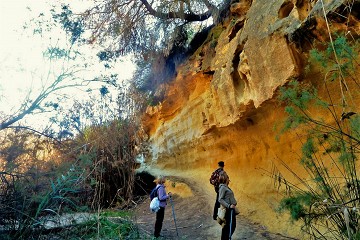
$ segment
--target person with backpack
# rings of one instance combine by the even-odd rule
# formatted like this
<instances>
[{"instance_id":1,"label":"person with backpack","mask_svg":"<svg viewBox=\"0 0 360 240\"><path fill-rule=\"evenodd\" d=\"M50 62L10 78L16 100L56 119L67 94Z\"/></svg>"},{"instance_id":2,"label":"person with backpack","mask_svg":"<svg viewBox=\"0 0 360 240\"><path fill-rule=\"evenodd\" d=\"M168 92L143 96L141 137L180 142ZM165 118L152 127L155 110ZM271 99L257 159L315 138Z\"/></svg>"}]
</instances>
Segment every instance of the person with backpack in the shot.
<instances>
[{"instance_id":1,"label":"person with backpack","mask_svg":"<svg viewBox=\"0 0 360 240\"><path fill-rule=\"evenodd\" d=\"M210 180L210 184L214 185L214 187L216 194L216 198L214 206L213 215L213 219L217 221L217 217L218 209L220 207L220 203L218 202L219 194L219 177L221 173L225 172L224 169L224 163L223 161L219 161L218 164L218 168L212 173L209 182Z\"/></svg>"},{"instance_id":2,"label":"person with backpack","mask_svg":"<svg viewBox=\"0 0 360 240\"><path fill-rule=\"evenodd\" d=\"M231 239L231 237L235 230L236 226L236 215L239 213L236 207L237 203L233 192L229 187L230 178L229 177L226 173L222 173L219 178L219 196L218 200L222 207L226 209L222 231L221 240L226 240Z\"/></svg>"},{"instance_id":3,"label":"person with backpack","mask_svg":"<svg viewBox=\"0 0 360 240\"><path fill-rule=\"evenodd\" d=\"M170 191L167 195L166 193L164 183L166 182L166 178L163 176L159 176L155 181L157 184L155 190L156 188L156 198L157 196L160 202L159 205L160 209L156 212L156 217L154 233L154 237L158 238L159 236L160 238L160 233L162 228L164 217L165 212L165 208L167 204L166 200L172 196L171 192Z\"/></svg>"}]
</instances>

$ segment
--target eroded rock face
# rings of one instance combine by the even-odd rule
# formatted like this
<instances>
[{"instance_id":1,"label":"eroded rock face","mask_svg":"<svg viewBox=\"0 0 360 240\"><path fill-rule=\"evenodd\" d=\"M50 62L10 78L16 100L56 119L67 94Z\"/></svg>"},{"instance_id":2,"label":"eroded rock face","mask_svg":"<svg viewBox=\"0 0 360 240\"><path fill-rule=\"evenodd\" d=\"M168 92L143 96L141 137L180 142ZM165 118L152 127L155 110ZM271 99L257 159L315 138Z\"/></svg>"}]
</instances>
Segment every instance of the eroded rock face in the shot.
<instances>
[{"instance_id":1,"label":"eroded rock face","mask_svg":"<svg viewBox=\"0 0 360 240\"><path fill-rule=\"evenodd\" d=\"M229 173L231 180L230 187L234 190L239 203L242 214L265 226L270 230L284 234L299 237L299 226L288 224L288 216L280 215L276 212L277 204L281 198L270 176L276 165L277 160L281 159L301 175L303 171L293 153L299 150L301 145L297 138L290 134L284 136L278 142L275 138L277 133L272 127L285 118L284 109L276 102L276 90L293 78L303 79L303 74L309 47L301 41L301 31L308 31L308 35L319 40L327 39L326 26L322 20L323 11L329 13L343 4L340 0L316 1L273 1L263 0L251 1L241 0L231 5L231 15L223 25L215 27L200 52L196 52L186 63L179 68L176 79L169 85L164 101L158 106L149 108L144 119L144 128L148 132L151 151L145 162L150 166L161 169L166 174L175 174L195 179L209 191L208 199L211 205L216 195L207 180L220 159L226 163L225 170ZM352 35L358 37L360 31L357 18L352 16L354 29ZM308 75L309 81L318 81L318 71ZM336 28L341 29L344 25L340 23ZM324 9L320 3L324 1ZM314 26L306 28L307 24Z\"/></svg>"}]
</instances>

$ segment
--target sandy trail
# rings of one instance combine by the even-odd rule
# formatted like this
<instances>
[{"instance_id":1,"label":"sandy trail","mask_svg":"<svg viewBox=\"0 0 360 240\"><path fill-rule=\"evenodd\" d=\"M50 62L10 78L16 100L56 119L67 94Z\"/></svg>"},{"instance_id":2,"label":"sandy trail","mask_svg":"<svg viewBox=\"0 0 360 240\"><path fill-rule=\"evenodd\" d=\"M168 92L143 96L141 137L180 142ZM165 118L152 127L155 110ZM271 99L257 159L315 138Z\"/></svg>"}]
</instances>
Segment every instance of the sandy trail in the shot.
<instances>
[{"instance_id":1,"label":"sandy trail","mask_svg":"<svg viewBox=\"0 0 360 240\"><path fill-rule=\"evenodd\" d=\"M183 183L190 187L191 185L192 196L183 197L176 194L175 193L172 199L176 218L178 237L177 235L172 212L172 207L169 201L165 211L165 216L161 234L163 239L182 239L203 240L207 239L211 240L216 239L220 239L221 235L221 227L216 221L212 219L212 212L213 206L209 204L200 186L195 185L187 181L187 180L176 177L168 178ZM237 226L232 238L233 240L244 239L258 240L267 239L276 240L295 239L288 237L278 234L268 232L265 227L258 224L251 223L250 221L240 214L236 217ZM149 207L150 199L146 199L136 206L135 211L134 221L139 225L140 231L149 236L152 236L156 215L150 212Z\"/></svg>"}]
</instances>

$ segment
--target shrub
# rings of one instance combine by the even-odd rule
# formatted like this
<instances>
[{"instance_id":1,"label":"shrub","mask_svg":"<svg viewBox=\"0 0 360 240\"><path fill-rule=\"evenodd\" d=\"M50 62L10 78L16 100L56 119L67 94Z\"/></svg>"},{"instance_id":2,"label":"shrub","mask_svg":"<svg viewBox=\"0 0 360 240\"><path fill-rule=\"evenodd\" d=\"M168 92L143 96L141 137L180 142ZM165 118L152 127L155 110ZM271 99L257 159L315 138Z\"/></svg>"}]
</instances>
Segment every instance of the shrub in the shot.
<instances>
[{"instance_id":1,"label":"shrub","mask_svg":"<svg viewBox=\"0 0 360 240\"><path fill-rule=\"evenodd\" d=\"M360 233L359 223L360 219L359 209L360 205L360 183L357 160L360 152L360 118L357 114L358 108L354 102L359 101L357 94L359 86L354 71L359 66L356 62L355 44L351 46L344 37L338 37L334 42L330 41L328 46L322 51L313 49L310 53L310 63L321 66L325 75L324 82L326 97L320 97L314 87L309 84L293 81L280 90L280 101L286 105L285 110L288 115L281 133L293 129L299 129L306 138L302 146L302 151L300 155L300 162L308 174L307 178L303 178L287 167L300 183L300 185L292 183L277 175L277 179L287 187L286 195L280 203L280 209L289 211L292 219L303 221L303 228L311 238L357 239ZM340 99L333 95L329 90L336 83L338 87Z\"/></svg>"}]
</instances>

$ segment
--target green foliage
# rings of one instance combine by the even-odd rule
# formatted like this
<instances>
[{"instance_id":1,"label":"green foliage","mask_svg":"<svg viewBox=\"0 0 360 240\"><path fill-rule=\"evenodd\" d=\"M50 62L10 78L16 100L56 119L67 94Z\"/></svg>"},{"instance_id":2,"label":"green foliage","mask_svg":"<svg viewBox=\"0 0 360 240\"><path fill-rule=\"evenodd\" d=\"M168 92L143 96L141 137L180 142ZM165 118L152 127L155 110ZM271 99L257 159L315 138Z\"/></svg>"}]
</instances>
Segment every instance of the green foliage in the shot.
<instances>
[{"instance_id":1,"label":"green foliage","mask_svg":"<svg viewBox=\"0 0 360 240\"><path fill-rule=\"evenodd\" d=\"M358 115L355 116L349 120L350 122L351 135L355 138L358 139L360 139L360 116Z\"/></svg>"},{"instance_id":2,"label":"green foliage","mask_svg":"<svg viewBox=\"0 0 360 240\"><path fill-rule=\"evenodd\" d=\"M132 200L132 190L134 182L134 170L136 166L135 158L137 153L134 146L139 146L140 137L137 125L129 120L116 120L92 126L85 129L84 134L71 141L68 141L62 145L62 149L55 149L54 156L62 163L56 166L48 166L52 171L47 172L39 168L30 174L21 176L13 175L0 176L0 222L13 223L8 225L10 232L0 235L0 239L31 239L48 238L71 239L86 239L90 238L96 239L100 235L104 239L138 239L138 231L129 219L131 215L125 212L105 212L100 214L99 218L78 227L74 221L73 227L60 226L61 230L46 229L45 225L61 216L71 216L77 213L101 208L105 206L116 206L123 207ZM28 147L24 144L18 148L9 148L9 154L19 152L14 156L20 156L28 152L22 150ZM39 143L36 147L43 152L45 148ZM24 142L28 141L28 137L24 137ZM28 166L32 167L31 162L27 162ZM19 133L15 140L19 140ZM39 166L39 161L34 161ZM40 174L44 178L38 178Z\"/></svg>"},{"instance_id":3,"label":"green foliage","mask_svg":"<svg viewBox=\"0 0 360 240\"><path fill-rule=\"evenodd\" d=\"M68 50L59 48L60 47L50 47L42 54L49 59L61 59L67 57L69 53Z\"/></svg>"},{"instance_id":4,"label":"green foliage","mask_svg":"<svg viewBox=\"0 0 360 240\"><path fill-rule=\"evenodd\" d=\"M72 19L73 12L72 11L68 5L63 5L60 13L55 13L54 9L52 12L53 16L53 17L55 21L60 23L65 31L71 36L70 40L72 44L80 40L80 38L84 32L84 27L83 22L79 19Z\"/></svg>"},{"instance_id":5,"label":"green foliage","mask_svg":"<svg viewBox=\"0 0 360 240\"><path fill-rule=\"evenodd\" d=\"M291 219L296 220L298 220L302 218L307 214L308 210L306 210L306 208L308 209L312 203L313 202L313 198L311 194L307 193L303 194L300 194L296 196L283 198L280 203L279 210L282 211L286 210L290 211Z\"/></svg>"},{"instance_id":6,"label":"green foliage","mask_svg":"<svg viewBox=\"0 0 360 240\"><path fill-rule=\"evenodd\" d=\"M74 166L72 166L67 173L56 178L56 181L51 181L51 189L45 195L41 197L41 202L39 203L34 216L33 217L34 221L33 226L43 225L44 224L43 220L39 217L46 213L52 213L59 214L62 212L74 212L79 210L78 207L80 206L76 194L80 192L79 186L77 186L77 182L82 181L83 171L82 169L78 169Z\"/></svg>"},{"instance_id":7,"label":"green foliage","mask_svg":"<svg viewBox=\"0 0 360 240\"><path fill-rule=\"evenodd\" d=\"M103 97L108 94L109 94L109 89L107 87L103 85L100 89L100 93L102 97Z\"/></svg>"},{"instance_id":8,"label":"green foliage","mask_svg":"<svg viewBox=\"0 0 360 240\"><path fill-rule=\"evenodd\" d=\"M222 26L220 25L218 25L214 27L211 31L211 40L217 40L220 36L221 34L224 30Z\"/></svg>"},{"instance_id":9,"label":"green foliage","mask_svg":"<svg viewBox=\"0 0 360 240\"><path fill-rule=\"evenodd\" d=\"M114 61L121 56L120 52L118 51L119 52L115 52L107 50L105 51L101 51L97 54L97 58L98 57L100 61Z\"/></svg>"},{"instance_id":10,"label":"green foliage","mask_svg":"<svg viewBox=\"0 0 360 240\"><path fill-rule=\"evenodd\" d=\"M317 92L315 88L308 87L301 85L298 81L294 80L289 82L289 86L280 88L280 95L279 99L284 102L290 105L290 104L300 109L301 110L307 109L310 102L316 98L317 94Z\"/></svg>"},{"instance_id":11,"label":"green foliage","mask_svg":"<svg viewBox=\"0 0 360 240\"><path fill-rule=\"evenodd\" d=\"M59 239L146 239L146 237L140 235L138 230L131 220L132 212L126 211L114 211L108 210L100 212L99 214L95 213L90 214L90 220L85 219L81 222L75 221L75 214L80 212L89 211L89 208L81 204L82 184L87 176L83 167L72 165L66 174L60 175L53 181L51 181L48 189L42 193L35 196L31 195L28 196L24 195L15 199L18 203L19 208L15 213L17 225L10 226L10 232L0 233L0 239L50 239L54 238ZM50 222L57 223L59 218L70 219L74 217L70 226L64 225L60 225L53 231L44 227ZM10 214L6 211L6 215L1 215L0 220L7 222L13 221ZM4 204L1 198L0 204L2 213L5 213L3 209L10 208L11 206ZM16 182L15 185L23 186L22 182ZM82 155L82 159L92 155Z\"/></svg>"},{"instance_id":12,"label":"green foliage","mask_svg":"<svg viewBox=\"0 0 360 240\"><path fill-rule=\"evenodd\" d=\"M282 129L281 130L281 134L288 130L298 127L298 126L308 122L305 111L308 107L317 97L317 92L314 88L307 86L301 84L295 80L290 81L288 86L280 88L280 95L279 97L280 101L286 104L285 111L289 116L286 120Z\"/></svg>"},{"instance_id":13,"label":"green foliage","mask_svg":"<svg viewBox=\"0 0 360 240\"><path fill-rule=\"evenodd\" d=\"M4 237L9 237L13 239L37 239L42 233L48 220L47 216L59 216L64 213L70 213L87 210L80 202L81 198L79 194L81 190L78 183L82 181L83 176L83 170L76 167L77 166L73 166L65 173L67 174L60 175L45 188L35 194L33 193L37 191L31 183L31 179L22 178L12 179L13 183L13 187L11 189L13 195L1 195L5 198L1 198L0 204L2 211L0 219L3 222L9 222L14 221L18 224L8 226L10 229L9 234L5 234Z\"/></svg>"},{"instance_id":14,"label":"green foliage","mask_svg":"<svg viewBox=\"0 0 360 240\"><path fill-rule=\"evenodd\" d=\"M216 41L218 40L212 40L210 44L210 47L214 49L216 48L218 42Z\"/></svg>"},{"instance_id":15,"label":"green foliage","mask_svg":"<svg viewBox=\"0 0 360 240\"><path fill-rule=\"evenodd\" d=\"M78 225L71 231L77 235L74 235L82 238L80 239L140 239L140 235L137 228L130 220L124 219L119 220L113 219L113 220L107 217L103 217L101 213L101 215L98 219L94 219Z\"/></svg>"},{"instance_id":16,"label":"green foliage","mask_svg":"<svg viewBox=\"0 0 360 240\"><path fill-rule=\"evenodd\" d=\"M96 151L91 151L83 153L82 153L78 155L78 158L80 162L84 167L86 166L88 166L86 167L91 166L91 165L96 158ZM86 133L85 136L86 138Z\"/></svg>"},{"instance_id":17,"label":"green foliage","mask_svg":"<svg viewBox=\"0 0 360 240\"><path fill-rule=\"evenodd\" d=\"M357 161L356 155L353 151L345 149L343 149L339 154L338 160L343 167L344 167L346 172L350 172L352 174L350 175L355 174L356 177L356 169L354 169L354 168L356 164L356 159Z\"/></svg>"},{"instance_id":18,"label":"green foliage","mask_svg":"<svg viewBox=\"0 0 360 240\"><path fill-rule=\"evenodd\" d=\"M330 73L329 78L332 81L339 79L341 73L347 76L354 70L354 56L356 56L356 51L353 46L350 45L344 36L339 36L339 34L332 44L327 44L325 51L320 51L316 49L311 49L310 54L309 63L320 63L324 70L324 72Z\"/></svg>"},{"instance_id":19,"label":"green foliage","mask_svg":"<svg viewBox=\"0 0 360 240\"><path fill-rule=\"evenodd\" d=\"M215 26L211 31L211 33L209 37L210 45L211 48L215 49L218 43L218 40L220 36L223 31L223 28L219 25L217 26Z\"/></svg>"},{"instance_id":20,"label":"green foliage","mask_svg":"<svg viewBox=\"0 0 360 240\"><path fill-rule=\"evenodd\" d=\"M360 240L360 232L357 232L353 237L354 240Z\"/></svg>"},{"instance_id":21,"label":"green foliage","mask_svg":"<svg viewBox=\"0 0 360 240\"><path fill-rule=\"evenodd\" d=\"M312 155L316 152L317 152L316 148L314 144L314 142L312 138L308 138L306 142L303 144L302 149L303 156L308 159L312 159Z\"/></svg>"},{"instance_id":22,"label":"green foliage","mask_svg":"<svg viewBox=\"0 0 360 240\"><path fill-rule=\"evenodd\" d=\"M100 213L100 215L103 217L120 217L125 218L123 217L128 217L132 216L133 213L129 211L117 211L109 210L105 210Z\"/></svg>"},{"instance_id":23,"label":"green foliage","mask_svg":"<svg viewBox=\"0 0 360 240\"><path fill-rule=\"evenodd\" d=\"M299 183L291 183L285 179L281 179L285 186L287 195L283 198L280 204L280 209L289 211L293 220L299 220L303 222L303 230L307 232L309 236L315 239L321 238L326 239L330 236L336 239L350 238L355 239L359 236L360 215L358 214L360 203L360 189L357 166L357 160L360 149L360 119L357 114L358 106L349 105L345 94L352 96L351 102L355 100L353 93L359 91L358 89L347 89L349 93L343 93L341 99L334 99L329 91L326 99L320 98L316 90L311 86L292 80L288 85L280 89L280 100L285 106L285 111L288 116L280 133L292 129L299 129L303 138L300 161L308 174L307 178L299 177L297 173L292 171ZM345 37L339 37L333 42L329 43L327 47L322 46L324 51L314 50L310 51L310 63L322 66L324 73L329 78L325 78L325 85L337 80L345 87L346 77L357 81L354 75L354 59L357 54L353 47L347 42ZM344 216L345 212L349 212L349 225L346 224Z\"/></svg>"}]
</instances>

